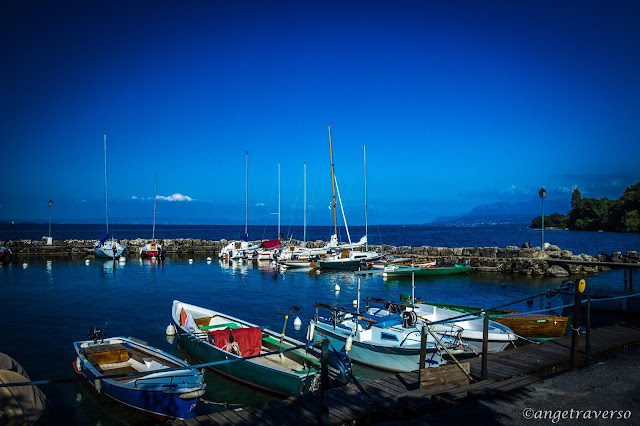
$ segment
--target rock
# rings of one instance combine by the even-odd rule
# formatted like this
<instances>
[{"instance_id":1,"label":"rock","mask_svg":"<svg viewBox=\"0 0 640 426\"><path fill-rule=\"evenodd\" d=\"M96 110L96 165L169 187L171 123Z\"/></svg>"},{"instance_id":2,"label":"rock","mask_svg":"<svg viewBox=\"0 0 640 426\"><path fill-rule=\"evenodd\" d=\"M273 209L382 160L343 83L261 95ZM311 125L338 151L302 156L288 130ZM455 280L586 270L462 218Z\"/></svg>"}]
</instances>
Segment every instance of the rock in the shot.
<instances>
[{"instance_id":1,"label":"rock","mask_svg":"<svg viewBox=\"0 0 640 426\"><path fill-rule=\"evenodd\" d=\"M545 247L545 251L561 251L561 249L556 245L554 245L549 243L545 243L544 245Z\"/></svg>"},{"instance_id":2,"label":"rock","mask_svg":"<svg viewBox=\"0 0 640 426\"><path fill-rule=\"evenodd\" d=\"M525 249L525 248L529 249L527 248L531 248L533 247L531 243L529 242L527 242L522 244L521 248Z\"/></svg>"},{"instance_id":3,"label":"rock","mask_svg":"<svg viewBox=\"0 0 640 426\"><path fill-rule=\"evenodd\" d=\"M549 275L557 277L565 277L570 275L568 271L561 266L557 265L553 265L547 269L546 274L547 275Z\"/></svg>"}]
</instances>

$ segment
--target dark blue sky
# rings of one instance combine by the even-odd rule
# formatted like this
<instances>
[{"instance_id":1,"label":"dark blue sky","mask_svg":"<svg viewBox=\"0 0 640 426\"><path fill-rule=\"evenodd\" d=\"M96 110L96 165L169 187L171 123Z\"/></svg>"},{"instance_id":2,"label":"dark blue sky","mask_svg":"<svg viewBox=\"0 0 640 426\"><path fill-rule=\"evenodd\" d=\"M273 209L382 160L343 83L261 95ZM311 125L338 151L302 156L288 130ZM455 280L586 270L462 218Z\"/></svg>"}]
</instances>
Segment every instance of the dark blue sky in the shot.
<instances>
[{"instance_id":1,"label":"dark blue sky","mask_svg":"<svg viewBox=\"0 0 640 426\"><path fill-rule=\"evenodd\" d=\"M549 203L569 208L570 192L577 186L584 196L618 198L626 187L640 180L640 78L640 3L633 1L563 1L275 2L160 1L136 2L59 2L23 0L0 5L2 43L1 80L1 168L5 177L0 194L0 220L48 220L47 199L54 199L53 221L104 221L103 133L107 132L110 221L151 220L155 173L158 179L158 222L244 223L245 151L249 152L249 214L251 223L277 223L277 163L281 163L282 223L303 222L303 163L307 164L307 196L312 224L325 224L331 220L328 208L331 196L327 124L332 122L335 170L349 223L364 222L363 143L367 151L367 183L370 221L381 223L424 223L438 216L462 215L479 204L527 202L539 206L538 188L547 187Z\"/></svg>"}]
</instances>

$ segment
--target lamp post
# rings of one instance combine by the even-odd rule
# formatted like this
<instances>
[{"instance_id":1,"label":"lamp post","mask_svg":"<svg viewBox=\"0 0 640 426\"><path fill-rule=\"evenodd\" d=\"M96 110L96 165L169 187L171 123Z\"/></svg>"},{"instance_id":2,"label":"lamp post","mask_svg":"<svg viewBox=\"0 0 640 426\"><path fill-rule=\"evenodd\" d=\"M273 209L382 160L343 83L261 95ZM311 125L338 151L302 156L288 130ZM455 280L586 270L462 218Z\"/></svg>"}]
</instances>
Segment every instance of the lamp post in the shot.
<instances>
[{"instance_id":1,"label":"lamp post","mask_svg":"<svg viewBox=\"0 0 640 426\"><path fill-rule=\"evenodd\" d=\"M51 209L53 202L51 199L48 201L49 211L49 238L51 238Z\"/></svg>"},{"instance_id":2,"label":"lamp post","mask_svg":"<svg viewBox=\"0 0 640 426\"><path fill-rule=\"evenodd\" d=\"M542 187L539 191L539 195L541 199L541 205L542 213L541 217L542 221L541 228L541 248L543 252L544 250L544 199L547 195L547 191L543 188Z\"/></svg>"}]
</instances>

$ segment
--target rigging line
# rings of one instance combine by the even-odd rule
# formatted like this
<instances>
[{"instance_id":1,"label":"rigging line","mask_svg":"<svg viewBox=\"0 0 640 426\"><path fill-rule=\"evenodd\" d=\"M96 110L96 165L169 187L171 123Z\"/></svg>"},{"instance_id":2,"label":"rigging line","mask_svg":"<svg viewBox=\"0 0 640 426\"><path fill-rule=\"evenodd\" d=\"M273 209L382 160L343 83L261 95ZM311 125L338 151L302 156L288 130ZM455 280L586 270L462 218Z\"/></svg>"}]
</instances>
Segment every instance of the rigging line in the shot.
<instances>
[{"instance_id":1,"label":"rigging line","mask_svg":"<svg viewBox=\"0 0 640 426\"><path fill-rule=\"evenodd\" d=\"M291 230L293 219L294 213L296 209L297 205L297 202L300 190L301 183L299 181L299 184L297 188L296 195L292 211L291 210L290 220L287 232L289 236L293 234L291 234Z\"/></svg>"}]
</instances>

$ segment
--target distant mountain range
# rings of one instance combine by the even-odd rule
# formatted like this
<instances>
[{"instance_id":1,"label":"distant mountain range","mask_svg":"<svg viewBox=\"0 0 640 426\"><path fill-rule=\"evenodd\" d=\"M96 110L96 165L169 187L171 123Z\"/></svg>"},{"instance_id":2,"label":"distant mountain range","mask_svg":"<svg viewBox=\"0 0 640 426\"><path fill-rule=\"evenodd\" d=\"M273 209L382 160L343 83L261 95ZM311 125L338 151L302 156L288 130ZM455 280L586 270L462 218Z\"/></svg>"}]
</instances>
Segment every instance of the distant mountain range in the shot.
<instances>
[{"instance_id":1,"label":"distant mountain range","mask_svg":"<svg viewBox=\"0 0 640 426\"><path fill-rule=\"evenodd\" d=\"M501 202L485 205L478 205L464 215L455 217L438 217L432 220L429 224L439 224L451 226L468 226L498 224L522 224L529 225L533 219L541 215L541 204L538 199L538 202L519 202L513 203L505 202ZM556 200L545 200L545 216L558 212L559 213L566 214L570 209L570 204L565 200L560 201Z\"/></svg>"}]
</instances>

